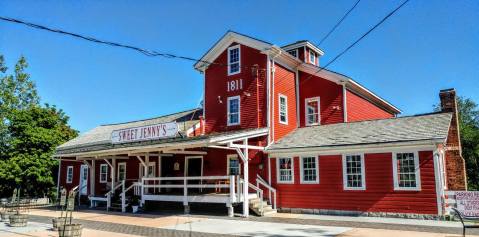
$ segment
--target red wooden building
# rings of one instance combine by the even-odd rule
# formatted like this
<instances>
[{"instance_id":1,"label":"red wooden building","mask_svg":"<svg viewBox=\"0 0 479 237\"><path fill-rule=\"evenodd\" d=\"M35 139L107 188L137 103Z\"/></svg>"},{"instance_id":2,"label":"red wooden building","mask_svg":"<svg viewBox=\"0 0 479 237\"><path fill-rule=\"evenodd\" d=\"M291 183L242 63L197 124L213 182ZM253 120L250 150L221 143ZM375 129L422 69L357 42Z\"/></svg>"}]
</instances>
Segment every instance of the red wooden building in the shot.
<instances>
[{"instance_id":1,"label":"red wooden building","mask_svg":"<svg viewBox=\"0 0 479 237\"><path fill-rule=\"evenodd\" d=\"M204 77L204 107L146 120L99 126L58 147L55 157L61 160L59 175L59 186L69 188L79 186L80 195L89 198L92 206L104 202L108 208L115 208L115 201L124 212L133 195L138 195L142 202L182 202L188 212L190 203L222 203L227 207L229 215L233 215L236 205L243 216L249 216L249 209L260 215L280 211L316 213L371 215L408 215L443 216L445 190L466 190L465 170L458 131L455 92L452 88L439 93L442 111L428 114L398 117L399 109L347 76L319 67L323 51L309 41L301 41L282 47L234 32L227 32L194 66Z\"/></svg>"}]
</instances>

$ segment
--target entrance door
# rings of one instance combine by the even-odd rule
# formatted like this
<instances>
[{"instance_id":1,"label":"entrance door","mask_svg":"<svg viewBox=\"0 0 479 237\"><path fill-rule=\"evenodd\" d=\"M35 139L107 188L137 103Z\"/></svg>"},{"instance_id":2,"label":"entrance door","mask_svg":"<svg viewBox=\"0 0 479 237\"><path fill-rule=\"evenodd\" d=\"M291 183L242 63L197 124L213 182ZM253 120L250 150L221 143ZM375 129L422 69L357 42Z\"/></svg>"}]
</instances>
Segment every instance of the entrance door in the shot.
<instances>
[{"instance_id":1,"label":"entrance door","mask_svg":"<svg viewBox=\"0 0 479 237\"><path fill-rule=\"evenodd\" d=\"M88 166L86 165L81 165L80 174L80 182L79 187L81 196L82 195L87 195L88 193L88 188L87 190L88 182Z\"/></svg>"},{"instance_id":2,"label":"entrance door","mask_svg":"<svg viewBox=\"0 0 479 237\"><path fill-rule=\"evenodd\" d=\"M203 172L202 171L203 165L203 161L202 157L186 157L186 159L185 176L190 177L198 176L202 176ZM201 180L190 180L186 183L191 184L198 184L203 183L199 181ZM193 188L195 189L190 189L187 191L200 192L200 194L202 190L200 187L199 189Z\"/></svg>"}]
</instances>

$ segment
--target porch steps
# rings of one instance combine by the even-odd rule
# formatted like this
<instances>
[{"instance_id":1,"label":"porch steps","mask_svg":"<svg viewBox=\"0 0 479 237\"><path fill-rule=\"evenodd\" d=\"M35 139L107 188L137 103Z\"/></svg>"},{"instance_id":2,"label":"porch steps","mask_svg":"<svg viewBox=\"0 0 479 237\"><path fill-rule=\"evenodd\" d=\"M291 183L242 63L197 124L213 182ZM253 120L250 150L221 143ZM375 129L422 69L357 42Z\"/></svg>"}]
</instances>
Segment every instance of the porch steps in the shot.
<instances>
[{"instance_id":1,"label":"porch steps","mask_svg":"<svg viewBox=\"0 0 479 237\"><path fill-rule=\"evenodd\" d=\"M249 200L249 207L256 215L261 216L265 216L271 214L277 213L278 212L269 205L266 201L259 199L261 198L254 198ZM261 202L263 205L263 209L261 209Z\"/></svg>"}]
</instances>

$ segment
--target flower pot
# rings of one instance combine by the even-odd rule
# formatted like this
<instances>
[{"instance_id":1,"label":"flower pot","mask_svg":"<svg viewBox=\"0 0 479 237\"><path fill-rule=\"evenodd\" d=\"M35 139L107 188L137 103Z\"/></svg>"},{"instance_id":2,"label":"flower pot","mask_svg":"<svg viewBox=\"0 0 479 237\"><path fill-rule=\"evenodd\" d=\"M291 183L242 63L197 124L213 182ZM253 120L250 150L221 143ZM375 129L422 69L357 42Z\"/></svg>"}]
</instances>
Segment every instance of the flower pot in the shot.
<instances>
[{"instance_id":1,"label":"flower pot","mask_svg":"<svg viewBox=\"0 0 479 237\"><path fill-rule=\"evenodd\" d=\"M58 225L58 229L59 237L81 237L82 231L82 225L80 224L68 224L59 226Z\"/></svg>"},{"instance_id":2,"label":"flower pot","mask_svg":"<svg viewBox=\"0 0 479 237\"><path fill-rule=\"evenodd\" d=\"M12 215L16 214L16 212L10 211L4 211L0 213L2 223L3 222L9 222L9 216Z\"/></svg>"},{"instance_id":3,"label":"flower pot","mask_svg":"<svg viewBox=\"0 0 479 237\"><path fill-rule=\"evenodd\" d=\"M137 213L138 211L138 207L140 206L132 206L132 213Z\"/></svg>"},{"instance_id":4,"label":"flower pot","mask_svg":"<svg viewBox=\"0 0 479 237\"><path fill-rule=\"evenodd\" d=\"M52 221L53 226L53 230L57 230L59 226L63 225L68 222L68 221L66 217L55 217L57 218L53 218ZM67 222L65 222L66 220Z\"/></svg>"},{"instance_id":5,"label":"flower pot","mask_svg":"<svg viewBox=\"0 0 479 237\"><path fill-rule=\"evenodd\" d=\"M9 225L12 227L24 227L27 225L28 219L28 215L26 214L14 214L9 216L9 221L10 219Z\"/></svg>"}]
</instances>

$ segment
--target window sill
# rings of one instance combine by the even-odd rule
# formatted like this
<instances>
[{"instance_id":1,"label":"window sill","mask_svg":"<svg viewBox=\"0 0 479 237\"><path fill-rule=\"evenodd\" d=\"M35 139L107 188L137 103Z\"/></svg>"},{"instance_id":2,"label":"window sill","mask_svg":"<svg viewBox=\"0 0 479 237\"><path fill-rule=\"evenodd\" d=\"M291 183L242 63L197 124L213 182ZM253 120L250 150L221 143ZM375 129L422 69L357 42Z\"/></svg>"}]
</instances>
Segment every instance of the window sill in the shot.
<instances>
[{"instance_id":1,"label":"window sill","mask_svg":"<svg viewBox=\"0 0 479 237\"><path fill-rule=\"evenodd\" d=\"M300 184L308 184L306 185L311 184L319 184L319 181L300 181Z\"/></svg>"},{"instance_id":2,"label":"window sill","mask_svg":"<svg viewBox=\"0 0 479 237\"><path fill-rule=\"evenodd\" d=\"M236 75L241 73L241 71L236 72L232 73L228 72L227 76L231 76Z\"/></svg>"},{"instance_id":3,"label":"window sill","mask_svg":"<svg viewBox=\"0 0 479 237\"><path fill-rule=\"evenodd\" d=\"M408 188L396 187L395 186L394 191L421 191L421 188Z\"/></svg>"},{"instance_id":4,"label":"window sill","mask_svg":"<svg viewBox=\"0 0 479 237\"><path fill-rule=\"evenodd\" d=\"M346 191L365 191L366 189L366 187L343 187L343 190Z\"/></svg>"}]
</instances>

